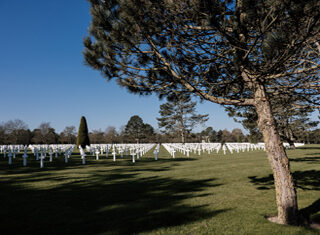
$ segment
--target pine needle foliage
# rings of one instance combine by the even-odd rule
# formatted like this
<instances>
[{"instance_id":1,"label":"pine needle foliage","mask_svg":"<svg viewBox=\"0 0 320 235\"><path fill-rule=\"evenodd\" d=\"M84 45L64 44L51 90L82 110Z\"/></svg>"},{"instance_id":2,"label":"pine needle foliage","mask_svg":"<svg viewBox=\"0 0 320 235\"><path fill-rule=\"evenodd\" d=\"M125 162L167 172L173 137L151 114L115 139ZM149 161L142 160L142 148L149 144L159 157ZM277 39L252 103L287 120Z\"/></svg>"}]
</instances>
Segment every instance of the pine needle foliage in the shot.
<instances>
[{"instance_id":1,"label":"pine needle foliage","mask_svg":"<svg viewBox=\"0 0 320 235\"><path fill-rule=\"evenodd\" d=\"M138 144L141 140L145 140L147 138L151 139L152 138L154 134L154 130L152 126L148 124L143 122L142 118L137 115L135 115L130 118L125 127L124 134L126 141L133 142L138 142ZM149 141L148 139L147 142Z\"/></svg>"},{"instance_id":2,"label":"pine needle foliage","mask_svg":"<svg viewBox=\"0 0 320 235\"><path fill-rule=\"evenodd\" d=\"M274 115L276 122L277 129L283 141L289 143L291 148L295 148L293 143L295 142L304 135L305 132L310 130L318 125L319 121L311 120L311 116L315 110L304 102L291 96L283 95L273 99L271 103L273 115ZM250 133L250 141L255 142L261 138L261 134L259 130L257 122L258 118L258 115L255 109L251 107L243 107L236 109L232 107L225 107L228 112L229 116L234 117L234 121L241 123L245 129L247 129Z\"/></svg>"},{"instance_id":3,"label":"pine needle foliage","mask_svg":"<svg viewBox=\"0 0 320 235\"><path fill-rule=\"evenodd\" d=\"M161 105L159 113L160 113L161 117L157 118L158 122L159 128L163 128L165 133L174 133L178 132L181 137L181 141L183 144L186 140L187 133L190 133L195 126L200 124L204 124L208 119L208 114L203 115L197 114L195 108L196 106L196 102L192 101L190 96L184 93L178 94L168 97L167 102Z\"/></svg>"},{"instance_id":4,"label":"pine needle foliage","mask_svg":"<svg viewBox=\"0 0 320 235\"><path fill-rule=\"evenodd\" d=\"M119 84L125 87L131 92L148 95L154 92L161 97L172 93L178 89L184 89L205 99L220 104L241 105L249 105L254 106L254 89L249 80L262 83L270 100L282 93L291 94L299 94L302 100L306 92L307 84L318 85L319 61L319 54L316 50L316 43L319 36L320 1L261 0L257 1L248 0L234 1L212 0L181 0L177 1L167 0L156 1L146 0L115 0L111 1L97 0L90 0L92 20L89 30L89 36L84 39L84 56L86 64L99 71L108 79L116 79ZM308 93L314 95L308 100L313 103L318 101L319 87L315 86L308 86ZM250 79L245 80L242 73L249 75Z\"/></svg>"}]
</instances>

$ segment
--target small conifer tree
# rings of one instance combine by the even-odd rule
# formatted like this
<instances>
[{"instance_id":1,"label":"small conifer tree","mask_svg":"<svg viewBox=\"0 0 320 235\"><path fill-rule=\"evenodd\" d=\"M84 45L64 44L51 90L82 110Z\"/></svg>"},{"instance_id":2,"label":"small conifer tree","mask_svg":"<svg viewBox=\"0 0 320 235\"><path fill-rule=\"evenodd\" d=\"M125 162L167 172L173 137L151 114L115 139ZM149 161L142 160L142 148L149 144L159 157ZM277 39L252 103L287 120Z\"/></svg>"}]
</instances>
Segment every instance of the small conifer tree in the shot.
<instances>
[{"instance_id":1,"label":"small conifer tree","mask_svg":"<svg viewBox=\"0 0 320 235\"><path fill-rule=\"evenodd\" d=\"M84 116L82 116L81 119L78 132L77 141L77 147L81 146L83 149L86 145L90 145L90 142L88 134L88 129L86 120Z\"/></svg>"},{"instance_id":2,"label":"small conifer tree","mask_svg":"<svg viewBox=\"0 0 320 235\"><path fill-rule=\"evenodd\" d=\"M162 132L167 133L172 133L176 131L180 134L182 143L185 143L186 135L188 133L198 124L203 124L209 119L208 114L204 115L200 115L196 114L195 107L197 103L192 101L190 96L184 93L180 94L174 94L167 97L167 102L161 105L159 113L160 113L161 117L157 118L159 127L166 129Z\"/></svg>"}]
</instances>

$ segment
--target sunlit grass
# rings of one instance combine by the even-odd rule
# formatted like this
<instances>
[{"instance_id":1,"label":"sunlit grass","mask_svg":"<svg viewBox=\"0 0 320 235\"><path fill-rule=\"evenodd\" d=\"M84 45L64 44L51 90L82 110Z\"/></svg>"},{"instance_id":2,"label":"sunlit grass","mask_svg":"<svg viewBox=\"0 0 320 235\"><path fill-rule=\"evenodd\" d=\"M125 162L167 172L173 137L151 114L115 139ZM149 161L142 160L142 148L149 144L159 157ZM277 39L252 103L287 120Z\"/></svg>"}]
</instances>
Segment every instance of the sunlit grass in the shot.
<instances>
[{"instance_id":1,"label":"sunlit grass","mask_svg":"<svg viewBox=\"0 0 320 235\"><path fill-rule=\"evenodd\" d=\"M21 156L14 159L12 166L8 166L7 160L0 156L0 181L1 187L0 196L1 234L130 234L134 233L157 234L320 234L319 230L314 230L302 227L282 226L268 222L264 216L276 214L275 194L271 174L271 170L265 152L259 151L229 154L190 155L190 159L177 152L174 160L163 147L156 162L152 150L133 164L130 156L122 159L118 156L117 161L113 162L111 155L107 160L104 155L97 161L94 156L87 156L87 165L82 165L79 153L75 152L71 157L68 164L64 164L64 155L50 163L47 156L44 169L40 169L40 164L33 156L28 159L28 166L23 168ZM299 207L304 208L320 198L320 146L311 146L305 149L289 150L288 154L291 160L291 166L297 185Z\"/></svg>"}]
</instances>

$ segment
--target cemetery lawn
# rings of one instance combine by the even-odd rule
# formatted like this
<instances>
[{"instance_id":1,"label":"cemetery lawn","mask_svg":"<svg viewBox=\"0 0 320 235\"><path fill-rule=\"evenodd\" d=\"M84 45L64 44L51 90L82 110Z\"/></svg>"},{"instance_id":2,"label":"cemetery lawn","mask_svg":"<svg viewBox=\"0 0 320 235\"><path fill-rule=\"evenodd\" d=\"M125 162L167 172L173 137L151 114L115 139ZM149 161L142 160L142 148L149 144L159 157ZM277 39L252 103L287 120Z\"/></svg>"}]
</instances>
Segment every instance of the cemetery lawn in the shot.
<instances>
[{"instance_id":1,"label":"cemetery lawn","mask_svg":"<svg viewBox=\"0 0 320 235\"><path fill-rule=\"evenodd\" d=\"M276 214L275 192L270 167L265 152L259 151L230 154L192 155L188 158L176 153L176 159L172 159L163 147L161 147L158 161L154 160L152 150L134 164L129 157L112 162L112 156L107 159L101 156L98 161L92 156L87 156L87 165L82 165L78 151L74 153L66 166L63 155L49 163L48 156L45 161L45 168L41 169L34 157L28 158L28 167L22 167L22 157L14 158L12 166L8 166L7 160L0 154L0 212L1 234L196 234L320 234L320 230L303 227L286 226L274 224L265 219L265 216ZM291 167L297 186L299 208L307 207L320 198L320 145L310 145L299 149L287 151L291 162ZM312 219L320 221L320 211Z\"/></svg>"}]
</instances>

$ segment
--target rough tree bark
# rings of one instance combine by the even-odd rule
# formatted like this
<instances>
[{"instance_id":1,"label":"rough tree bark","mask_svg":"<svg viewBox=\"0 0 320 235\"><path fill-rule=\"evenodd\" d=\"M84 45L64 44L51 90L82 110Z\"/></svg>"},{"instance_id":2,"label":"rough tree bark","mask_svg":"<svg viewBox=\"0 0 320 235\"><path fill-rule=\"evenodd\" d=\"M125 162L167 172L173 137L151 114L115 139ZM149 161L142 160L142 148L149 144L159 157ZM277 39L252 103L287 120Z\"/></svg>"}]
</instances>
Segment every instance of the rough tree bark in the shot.
<instances>
[{"instance_id":1,"label":"rough tree bark","mask_svg":"<svg viewBox=\"0 0 320 235\"><path fill-rule=\"evenodd\" d=\"M294 141L295 141L294 135L291 129L289 128L288 132L289 130L289 138L288 142L290 147L290 149L295 149Z\"/></svg>"},{"instance_id":2,"label":"rough tree bark","mask_svg":"<svg viewBox=\"0 0 320 235\"><path fill-rule=\"evenodd\" d=\"M180 122L181 126L180 128L181 136L181 142L184 143L185 143L185 129L182 121Z\"/></svg>"},{"instance_id":3,"label":"rough tree bark","mask_svg":"<svg viewBox=\"0 0 320 235\"><path fill-rule=\"evenodd\" d=\"M181 139L182 143L185 143L185 135L183 131L181 133Z\"/></svg>"},{"instance_id":4,"label":"rough tree bark","mask_svg":"<svg viewBox=\"0 0 320 235\"><path fill-rule=\"evenodd\" d=\"M267 154L270 163L273 171L274 181L276 193L276 199L278 211L278 215L277 222L281 224L289 224L294 225L298 224L298 209L296 192L292 175L291 176L290 169L289 160L287 156L278 132L276 128L274 117L273 117L270 103L268 100L264 87L261 85L256 87L254 97L255 95L255 105L258 116L258 125L259 129L263 135Z\"/></svg>"},{"instance_id":5,"label":"rough tree bark","mask_svg":"<svg viewBox=\"0 0 320 235\"><path fill-rule=\"evenodd\" d=\"M296 148L294 144L294 141L290 139L288 141L290 149L295 149Z\"/></svg>"},{"instance_id":6,"label":"rough tree bark","mask_svg":"<svg viewBox=\"0 0 320 235\"><path fill-rule=\"evenodd\" d=\"M179 120L180 124L181 137L181 141L184 145L185 141L185 129L182 110L181 104L179 104L180 110L180 116Z\"/></svg>"}]
</instances>

